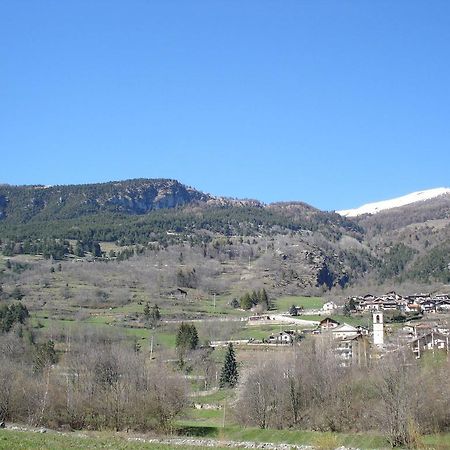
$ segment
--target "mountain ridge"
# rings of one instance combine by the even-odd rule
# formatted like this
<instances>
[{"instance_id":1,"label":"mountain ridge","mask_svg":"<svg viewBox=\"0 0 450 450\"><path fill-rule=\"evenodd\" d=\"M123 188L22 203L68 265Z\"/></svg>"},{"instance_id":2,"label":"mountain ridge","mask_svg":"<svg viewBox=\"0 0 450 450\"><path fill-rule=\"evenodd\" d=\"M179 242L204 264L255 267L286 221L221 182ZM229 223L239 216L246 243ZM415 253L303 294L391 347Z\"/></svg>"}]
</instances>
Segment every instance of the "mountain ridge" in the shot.
<instances>
[{"instance_id":1,"label":"mountain ridge","mask_svg":"<svg viewBox=\"0 0 450 450\"><path fill-rule=\"evenodd\" d=\"M329 289L355 283L403 282L411 278L426 280L450 281L445 250L450 247L450 195L440 195L427 200L355 217L346 217L334 212L323 211L302 201L278 202L267 204L250 199L233 199L206 194L172 179L135 179L121 181L81 185L41 186L20 186L0 185L0 248L5 256L23 253L51 255L54 259L76 254L74 243L89 252L100 242L111 242L130 254L126 247L133 246L140 251L146 248L165 248L188 245L213 258L234 258L238 254L249 252L250 257L262 262L256 277L263 280L269 277L280 292L289 292L317 285ZM277 268L267 273L265 265ZM251 252L247 246L254 242Z\"/></svg>"}]
</instances>

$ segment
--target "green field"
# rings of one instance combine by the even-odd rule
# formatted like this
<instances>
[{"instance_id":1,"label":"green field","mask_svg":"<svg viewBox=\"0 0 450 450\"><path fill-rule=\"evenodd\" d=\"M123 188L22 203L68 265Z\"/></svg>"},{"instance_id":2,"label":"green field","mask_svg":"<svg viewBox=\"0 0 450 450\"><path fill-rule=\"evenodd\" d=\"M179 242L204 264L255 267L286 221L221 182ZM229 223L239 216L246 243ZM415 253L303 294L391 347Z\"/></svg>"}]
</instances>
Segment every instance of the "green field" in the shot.
<instances>
[{"instance_id":1,"label":"green field","mask_svg":"<svg viewBox=\"0 0 450 450\"><path fill-rule=\"evenodd\" d=\"M215 392L207 395L201 395L192 399L194 403L222 403L225 399L229 399L234 393L232 389L220 389Z\"/></svg>"},{"instance_id":2,"label":"green field","mask_svg":"<svg viewBox=\"0 0 450 450\"><path fill-rule=\"evenodd\" d=\"M260 340L267 339L270 334L279 332L285 329L290 329L294 327L293 325L287 324L268 325L264 324L265 325L258 325L248 326L242 330L239 330L234 336L233 334L233 339L251 339Z\"/></svg>"},{"instance_id":3,"label":"green field","mask_svg":"<svg viewBox=\"0 0 450 450\"><path fill-rule=\"evenodd\" d=\"M273 301L274 306L276 310L280 311L287 312L292 305L303 307L305 309L320 309L326 301L319 297L290 296L285 297L281 297Z\"/></svg>"},{"instance_id":4,"label":"green field","mask_svg":"<svg viewBox=\"0 0 450 450\"><path fill-rule=\"evenodd\" d=\"M337 321L342 324L342 323L346 323L350 325L356 326L360 325L366 327L371 327L371 317L367 316L347 316L335 314L329 315L302 315L304 314L298 316L298 318L306 320L316 321L320 321L327 317L331 317L332 319Z\"/></svg>"}]
</instances>

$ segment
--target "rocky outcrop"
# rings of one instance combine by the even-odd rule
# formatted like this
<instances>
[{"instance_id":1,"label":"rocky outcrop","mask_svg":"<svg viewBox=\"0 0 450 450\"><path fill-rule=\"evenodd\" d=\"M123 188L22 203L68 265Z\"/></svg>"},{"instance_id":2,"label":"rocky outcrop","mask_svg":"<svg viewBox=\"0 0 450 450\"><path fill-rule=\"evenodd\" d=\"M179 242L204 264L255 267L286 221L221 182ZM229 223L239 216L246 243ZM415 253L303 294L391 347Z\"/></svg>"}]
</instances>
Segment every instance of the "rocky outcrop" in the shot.
<instances>
[{"instance_id":1,"label":"rocky outcrop","mask_svg":"<svg viewBox=\"0 0 450 450\"><path fill-rule=\"evenodd\" d=\"M144 214L152 210L174 208L197 202L206 202L212 198L209 195L185 186L174 180L157 180L151 182L143 181L139 184L135 184L128 186L124 189L120 189L120 185L116 184L117 189L115 193L106 199L101 198L98 200L108 207L112 205L124 212L139 214Z\"/></svg>"}]
</instances>

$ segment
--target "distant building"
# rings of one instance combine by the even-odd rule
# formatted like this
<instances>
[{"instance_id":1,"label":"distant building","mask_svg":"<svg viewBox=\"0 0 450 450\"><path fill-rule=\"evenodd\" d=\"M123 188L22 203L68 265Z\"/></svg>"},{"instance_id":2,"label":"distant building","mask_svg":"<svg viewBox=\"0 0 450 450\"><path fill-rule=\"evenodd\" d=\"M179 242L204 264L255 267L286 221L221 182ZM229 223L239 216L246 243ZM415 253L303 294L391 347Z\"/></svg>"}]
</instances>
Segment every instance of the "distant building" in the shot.
<instances>
[{"instance_id":1,"label":"distant building","mask_svg":"<svg viewBox=\"0 0 450 450\"><path fill-rule=\"evenodd\" d=\"M349 338L354 337L360 334L357 328L353 326L346 323L344 323L330 330L334 339L338 339Z\"/></svg>"},{"instance_id":2,"label":"distant building","mask_svg":"<svg viewBox=\"0 0 450 450\"><path fill-rule=\"evenodd\" d=\"M439 300L435 305L437 313L438 312L446 312L450 311L450 300Z\"/></svg>"},{"instance_id":3,"label":"distant building","mask_svg":"<svg viewBox=\"0 0 450 450\"><path fill-rule=\"evenodd\" d=\"M292 344L294 341L295 336L295 332L291 330L287 331L281 331L281 332L270 335L267 341L270 343L281 344Z\"/></svg>"},{"instance_id":4,"label":"distant building","mask_svg":"<svg viewBox=\"0 0 450 450\"><path fill-rule=\"evenodd\" d=\"M325 311L332 311L336 309L337 309L337 305L334 302L330 301L331 302L327 302L322 306L322 310Z\"/></svg>"},{"instance_id":5,"label":"distant building","mask_svg":"<svg viewBox=\"0 0 450 450\"><path fill-rule=\"evenodd\" d=\"M334 328L335 328L341 324L337 321L329 317L326 318L320 321L319 326L320 329L323 330L328 330Z\"/></svg>"},{"instance_id":6,"label":"distant building","mask_svg":"<svg viewBox=\"0 0 450 450\"><path fill-rule=\"evenodd\" d=\"M370 353L371 347L368 337L359 334L355 336L349 336L335 341L336 343L335 351L343 366L357 365L358 366L367 366L371 357Z\"/></svg>"},{"instance_id":7,"label":"distant building","mask_svg":"<svg viewBox=\"0 0 450 450\"><path fill-rule=\"evenodd\" d=\"M448 354L449 350L449 336L442 334L438 332L431 331L423 335L412 340L409 345L416 356L416 358L420 358L423 353L424 352L428 351L445 350Z\"/></svg>"},{"instance_id":8,"label":"distant building","mask_svg":"<svg viewBox=\"0 0 450 450\"><path fill-rule=\"evenodd\" d=\"M373 313L373 341L374 345L381 347L384 345L384 327L383 312L379 311Z\"/></svg>"}]
</instances>

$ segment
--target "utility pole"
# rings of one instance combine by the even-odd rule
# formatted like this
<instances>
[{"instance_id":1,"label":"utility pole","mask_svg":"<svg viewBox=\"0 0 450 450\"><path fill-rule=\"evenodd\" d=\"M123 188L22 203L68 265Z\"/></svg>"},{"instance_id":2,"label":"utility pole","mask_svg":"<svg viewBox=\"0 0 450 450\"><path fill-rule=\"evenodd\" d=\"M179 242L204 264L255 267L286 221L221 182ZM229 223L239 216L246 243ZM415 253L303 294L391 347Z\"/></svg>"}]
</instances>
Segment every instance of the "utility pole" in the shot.
<instances>
[{"instance_id":1,"label":"utility pole","mask_svg":"<svg viewBox=\"0 0 450 450\"><path fill-rule=\"evenodd\" d=\"M154 337L153 333L151 336L150 343L150 359L152 359L153 353Z\"/></svg>"},{"instance_id":2,"label":"utility pole","mask_svg":"<svg viewBox=\"0 0 450 450\"><path fill-rule=\"evenodd\" d=\"M213 295L213 299L214 311L216 308L216 293L214 293Z\"/></svg>"}]
</instances>

